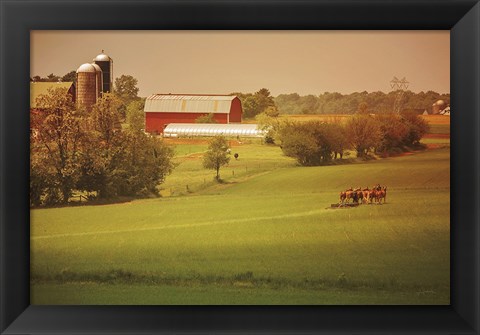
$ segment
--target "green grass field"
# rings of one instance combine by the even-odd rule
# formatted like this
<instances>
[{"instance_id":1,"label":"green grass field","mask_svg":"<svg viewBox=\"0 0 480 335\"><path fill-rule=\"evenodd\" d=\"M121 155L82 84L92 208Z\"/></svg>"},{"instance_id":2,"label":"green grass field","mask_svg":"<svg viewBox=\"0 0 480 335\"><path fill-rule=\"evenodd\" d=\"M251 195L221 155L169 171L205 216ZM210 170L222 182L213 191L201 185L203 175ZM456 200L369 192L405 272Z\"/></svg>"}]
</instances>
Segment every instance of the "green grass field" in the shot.
<instances>
[{"instance_id":1,"label":"green grass field","mask_svg":"<svg viewBox=\"0 0 480 335\"><path fill-rule=\"evenodd\" d=\"M360 163L319 167L298 167L292 159L284 157L278 147L262 145L253 141L231 148L241 156L220 170L224 184L216 184L213 180L214 172L201 168L201 152L207 147L197 144L177 146L177 168L162 186L162 198L131 201L120 204L31 210L31 304L449 304L450 300L450 221L450 151L448 147L392 158ZM382 205L364 205L349 209L330 209L330 204L338 202L338 192L349 187L369 187L377 183L388 186L387 203Z\"/></svg>"}]
</instances>

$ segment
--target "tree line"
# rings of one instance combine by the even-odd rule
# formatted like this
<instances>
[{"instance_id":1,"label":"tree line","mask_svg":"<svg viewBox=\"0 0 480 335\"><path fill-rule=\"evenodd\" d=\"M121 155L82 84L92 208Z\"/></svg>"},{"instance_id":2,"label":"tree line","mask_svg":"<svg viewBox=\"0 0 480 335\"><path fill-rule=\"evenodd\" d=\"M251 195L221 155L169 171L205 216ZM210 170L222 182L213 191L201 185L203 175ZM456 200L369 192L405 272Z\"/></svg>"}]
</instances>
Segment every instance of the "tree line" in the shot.
<instances>
[{"instance_id":1,"label":"tree line","mask_svg":"<svg viewBox=\"0 0 480 335\"><path fill-rule=\"evenodd\" d=\"M31 83L32 82L56 82L60 81L65 82L75 82L76 80L76 72L77 71L73 70L69 72L62 76L56 75L52 73L45 77L42 77L38 75L36 75L30 78Z\"/></svg>"},{"instance_id":2,"label":"tree line","mask_svg":"<svg viewBox=\"0 0 480 335\"><path fill-rule=\"evenodd\" d=\"M374 154L384 157L413 149L423 148L420 140L429 130L429 125L420 115L409 112L398 114L391 113L378 115L362 114L357 114L348 118L346 122L340 122L340 120L332 120L333 122L312 121L304 122L297 122L286 119L271 117L261 114L257 118L260 127L268 132L264 141L271 143L278 143L285 155L296 159L298 163L305 166L322 165L328 164L333 160L342 158L347 150L354 150L359 158L365 159Z\"/></svg>"},{"instance_id":3,"label":"tree line","mask_svg":"<svg viewBox=\"0 0 480 335\"><path fill-rule=\"evenodd\" d=\"M355 114L361 105L370 113L377 114L388 113L392 111L397 94L397 92L393 91L388 93L380 92L369 92L363 91L344 95L337 92L332 93L326 92L319 95L311 95L301 96L297 93L287 94L281 94L274 99L274 103L281 114ZM432 91L415 93L411 91L405 91L402 98L402 105L403 109L421 109L426 110L431 113L432 104L439 100L444 100L448 105L450 101L450 94L442 94Z\"/></svg>"},{"instance_id":4,"label":"tree line","mask_svg":"<svg viewBox=\"0 0 480 335\"><path fill-rule=\"evenodd\" d=\"M266 113L273 117L280 114L354 114L358 112L376 114L383 114L392 112L395 100L397 97L397 92L393 91L388 93L380 92L356 92L349 94L343 94L336 92L326 92L319 95L311 95L301 96L297 93L283 94L273 97L267 88L263 88L253 93L243 93L239 92L231 93L231 95L236 95L242 101L243 115L244 119L251 119L262 113ZM444 100L448 106L450 99L450 94L442 94L432 91L415 93L411 91L405 91L402 97L402 109L407 110L426 110L430 114L432 110L432 104L439 100Z\"/></svg>"}]
</instances>

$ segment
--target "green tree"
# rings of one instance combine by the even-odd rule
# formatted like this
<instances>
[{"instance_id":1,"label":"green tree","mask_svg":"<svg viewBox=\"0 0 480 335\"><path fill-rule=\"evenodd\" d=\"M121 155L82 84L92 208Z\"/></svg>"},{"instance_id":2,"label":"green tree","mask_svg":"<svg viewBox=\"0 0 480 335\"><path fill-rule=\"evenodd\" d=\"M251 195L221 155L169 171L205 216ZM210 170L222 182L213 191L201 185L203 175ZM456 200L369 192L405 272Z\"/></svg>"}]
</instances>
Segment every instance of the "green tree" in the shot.
<instances>
[{"instance_id":1,"label":"green tree","mask_svg":"<svg viewBox=\"0 0 480 335\"><path fill-rule=\"evenodd\" d=\"M36 101L37 108L41 110L39 114L32 116L36 129L36 135L32 145L32 174L37 182L39 178L43 178L45 183L41 187L38 183L30 186L45 188L43 192L31 188L32 198L37 205L40 199L38 195L45 195L51 204L58 202L67 203L79 177L79 157L81 153L82 141L86 136L81 126L81 113L77 112L71 97L65 88L49 88L46 94L40 95Z\"/></svg>"},{"instance_id":2,"label":"green tree","mask_svg":"<svg viewBox=\"0 0 480 335\"><path fill-rule=\"evenodd\" d=\"M340 158L341 160L343 157L344 151L349 148L349 145L347 139L345 126L339 123L329 123L328 141L329 140L334 159Z\"/></svg>"},{"instance_id":3,"label":"green tree","mask_svg":"<svg viewBox=\"0 0 480 335\"><path fill-rule=\"evenodd\" d=\"M379 125L382 136L376 149L377 152L382 154L383 156L387 156L391 153L395 153L401 151L403 146L405 137L408 135L409 130L407 125L402 119L399 115L392 113L386 113L384 114L380 114L375 117Z\"/></svg>"},{"instance_id":4,"label":"green tree","mask_svg":"<svg viewBox=\"0 0 480 335\"><path fill-rule=\"evenodd\" d=\"M60 77L52 73L48 75L46 79L47 82L58 82L60 79Z\"/></svg>"},{"instance_id":5,"label":"green tree","mask_svg":"<svg viewBox=\"0 0 480 335\"><path fill-rule=\"evenodd\" d=\"M280 129L280 135L282 143L281 147L285 155L296 158L299 164L307 166L328 164L334 156L335 151L343 154L344 146L338 144L340 133L340 126L323 122L313 121L299 123L287 123Z\"/></svg>"},{"instance_id":6,"label":"green tree","mask_svg":"<svg viewBox=\"0 0 480 335\"><path fill-rule=\"evenodd\" d=\"M92 108L88 121L89 136L86 140L86 144L81 159L81 177L77 185L79 189L96 192L98 197L103 198L111 198L118 195L116 181L115 177L119 175L117 168L119 167L125 153L125 136L120 132L119 125L120 114L119 109L121 105L120 99L111 93L104 93Z\"/></svg>"},{"instance_id":7,"label":"green tree","mask_svg":"<svg viewBox=\"0 0 480 335\"><path fill-rule=\"evenodd\" d=\"M212 169L216 171L216 180L220 181L219 171L221 167L229 163L230 159L229 154L229 146L227 140L222 136L216 136L210 141L207 152L204 155L203 160L203 164L204 168L208 169Z\"/></svg>"},{"instance_id":8,"label":"green tree","mask_svg":"<svg viewBox=\"0 0 480 335\"><path fill-rule=\"evenodd\" d=\"M142 100L137 100L133 101L128 104L127 109L126 120L129 126L129 129L133 131L143 131L145 128L145 115L144 111L145 99L140 99Z\"/></svg>"},{"instance_id":9,"label":"green tree","mask_svg":"<svg viewBox=\"0 0 480 335\"><path fill-rule=\"evenodd\" d=\"M311 133L299 131L299 129L295 127L296 128L284 129L282 133L282 143L281 147L284 154L287 156L295 158L299 164L304 166L317 165L319 161L318 154L318 147L317 143L315 139Z\"/></svg>"},{"instance_id":10,"label":"green tree","mask_svg":"<svg viewBox=\"0 0 480 335\"><path fill-rule=\"evenodd\" d=\"M401 118L402 122L407 126L408 131L405 137L404 136L403 144L409 147L414 147L419 146L421 138L426 134L427 134L430 128L429 124L420 116L413 113L406 112L401 114Z\"/></svg>"},{"instance_id":11,"label":"green tree","mask_svg":"<svg viewBox=\"0 0 480 335\"><path fill-rule=\"evenodd\" d=\"M77 71L73 70L64 75L61 79L64 82L76 82L76 72Z\"/></svg>"},{"instance_id":12,"label":"green tree","mask_svg":"<svg viewBox=\"0 0 480 335\"><path fill-rule=\"evenodd\" d=\"M263 88L258 91L254 93L254 97L256 100L256 107L255 113L251 116L253 117L258 114L264 112L270 107L275 107L274 99L273 98L269 90L265 88Z\"/></svg>"},{"instance_id":13,"label":"green tree","mask_svg":"<svg viewBox=\"0 0 480 335\"><path fill-rule=\"evenodd\" d=\"M111 93L104 93L92 108L91 116L93 128L97 133L98 140L104 143L109 147L115 133L121 129L121 122L120 124L121 114L120 109L122 105L121 100Z\"/></svg>"},{"instance_id":14,"label":"green tree","mask_svg":"<svg viewBox=\"0 0 480 335\"><path fill-rule=\"evenodd\" d=\"M243 109L243 117L248 119L249 118L253 118L257 115L264 112L268 109L273 113L276 113L276 108L274 100L270 93L269 89L263 88L253 94L250 93L246 94L236 93L235 95L241 100Z\"/></svg>"},{"instance_id":15,"label":"green tree","mask_svg":"<svg viewBox=\"0 0 480 335\"><path fill-rule=\"evenodd\" d=\"M125 178L123 164L126 148L127 137L120 132L120 113L119 109L122 104L119 98L110 93L104 93L92 108L89 119L89 134L82 159L82 177L78 184L79 188L89 191L95 191L100 198L110 198L118 195L118 179Z\"/></svg>"},{"instance_id":16,"label":"green tree","mask_svg":"<svg viewBox=\"0 0 480 335\"><path fill-rule=\"evenodd\" d=\"M357 112L358 114L367 115L369 114L369 110L368 105L366 102L362 102L358 105Z\"/></svg>"},{"instance_id":17,"label":"green tree","mask_svg":"<svg viewBox=\"0 0 480 335\"><path fill-rule=\"evenodd\" d=\"M245 97L242 101L243 113L243 117L249 119L247 118L252 118L259 114L259 108L257 100L252 94L245 96Z\"/></svg>"},{"instance_id":18,"label":"green tree","mask_svg":"<svg viewBox=\"0 0 480 335\"><path fill-rule=\"evenodd\" d=\"M137 196L158 195L157 185L161 184L174 167L172 160L174 151L160 139L146 135L140 128L139 113L142 109L140 104L129 105L131 111L129 128L123 132L118 125L119 114L118 107L121 103L117 97L111 94L104 94L97 104L93 106L91 116L91 130L88 145L82 157L82 177L77 185L81 189L89 191L95 191L100 198L112 198L120 196Z\"/></svg>"},{"instance_id":19,"label":"green tree","mask_svg":"<svg viewBox=\"0 0 480 335\"><path fill-rule=\"evenodd\" d=\"M118 193L121 195L133 195L142 196L159 195L157 187L164 182L167 175L171 173L174 168L174 164L172 160L174 155L174 149L166 144L162 139L155 137L149 136L142 132L136 132L126 131L126 140L123 145L126 147L124 157L123 168L121 164L119 170L126 170L125 177L117 181L121 188Z\"/></svg>"},{"instance_id":20,"label":"green tree","mask_svg":"<svg viewBox=\"0 0 480 335\"><path fill-rule=\"evenodd\" d=\"M275 118L279 116L280 114L276 106L269 106L262 112L266 115L270 117L274 117Z\"/></svg>"},{"instance_id":21,"label":"green tree","mask_svg":"<svg viewBox=\"0 0 480 335\"><path fill-rule=\"evenodd\" d=\"M138 81L137 79L130 75L122 75L115 79L115 86L114 93L127 104L133 100L136 100L138 97L139 88L137 87Z\"/></svg>"},{"instance_id":22,"label":"green tree","mask_svg":"<svg viewBox=\"0 0 480 335\"><path fill-rule=\"evenodd\" d=\"M274 144L279 138L279 132L285 122L288 122L284 119L281 119L277 116L272 116L272 113L268 113L268 110L255 116L255 119L258 125L257 128L264 131L265 135L264 139L265 143Z\"/></svg>"},{"instance_id":23,"label":"green tree","mask_svg":"<svg viewBox=\"0 0 480 335\"><path fill-rule=\"evenodd\" d=\"M127 107L131 102L139 99L138 95L139 89L137 86L139 80L130 75L122 75L115 79L114 88L114 93L122 102L119 108L119 111L122 118L126 118Z\"/></svg>"}]
</instances>

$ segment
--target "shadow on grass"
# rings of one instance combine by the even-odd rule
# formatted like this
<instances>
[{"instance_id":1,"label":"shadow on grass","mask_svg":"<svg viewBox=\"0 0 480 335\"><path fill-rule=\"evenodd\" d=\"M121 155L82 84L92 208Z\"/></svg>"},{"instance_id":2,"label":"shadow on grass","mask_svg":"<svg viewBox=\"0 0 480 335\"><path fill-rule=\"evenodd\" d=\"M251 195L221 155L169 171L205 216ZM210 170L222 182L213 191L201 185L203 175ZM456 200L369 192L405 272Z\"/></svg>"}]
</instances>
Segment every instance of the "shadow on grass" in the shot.
<instances>
[{"instance_id":1,"label":"shadow on grass","mask_svg":"<svg viewBox=\"0 0 480 335\"><path fill-rule=\"evenodd\" d=\"M284 278L256 277L252 271L241 272L230 276L204 275L193 273L183 276L168 276L159 274L135 273L121 269L113 269L105 272L88 272L80 273L67 270L63 270L55 274L32 275L31 284L55 283L59 284L81 282L131 285L135 284L180 286L217 285L227 287L261 288L278 289L290 288L314 290L331 289L341 289L354 290L367 289L387 291L399 291L436 292L443 289L442 287L401 283L394 276L382 279L362 280L348 278L343 272L335 278L302 278L294 280Z\"/></svg>"}]
</instances>

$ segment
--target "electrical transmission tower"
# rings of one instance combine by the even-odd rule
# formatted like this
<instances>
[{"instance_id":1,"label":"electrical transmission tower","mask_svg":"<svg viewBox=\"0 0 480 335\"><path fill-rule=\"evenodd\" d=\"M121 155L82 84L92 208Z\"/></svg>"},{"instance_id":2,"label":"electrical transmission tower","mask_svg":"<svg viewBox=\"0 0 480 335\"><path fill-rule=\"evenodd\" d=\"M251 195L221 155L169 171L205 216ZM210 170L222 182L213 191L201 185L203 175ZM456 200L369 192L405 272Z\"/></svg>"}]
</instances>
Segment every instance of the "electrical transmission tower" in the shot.
<instances>
[{"instance_id":1,"label":"electrical transmission tower","mask_svg":"<svg viewBox=\"0 0 480 335\"><path fill-rule=\"evenodd\" d=\"M409 83L404 76L400 81L397 77L395 77L390 81L390 85L393 91L397 92L396 93L395 100L393 109L394 113L398 113L397 114L401 112L402 102L404 91L408 89Z\"/></svg>"}]
</instances>

